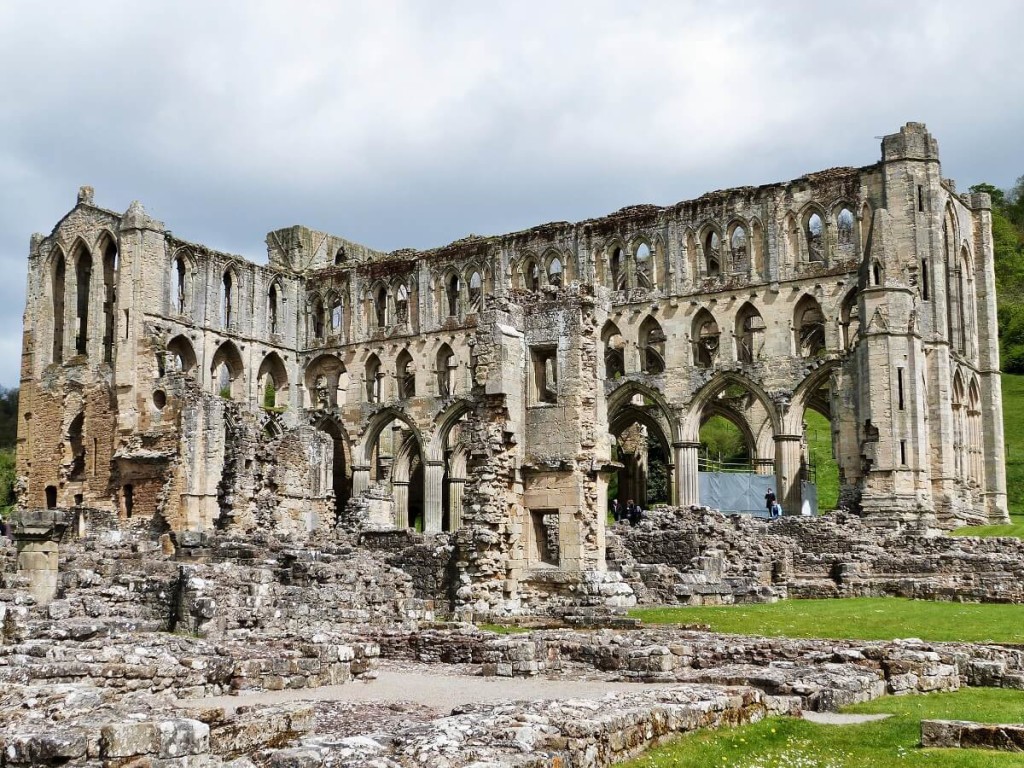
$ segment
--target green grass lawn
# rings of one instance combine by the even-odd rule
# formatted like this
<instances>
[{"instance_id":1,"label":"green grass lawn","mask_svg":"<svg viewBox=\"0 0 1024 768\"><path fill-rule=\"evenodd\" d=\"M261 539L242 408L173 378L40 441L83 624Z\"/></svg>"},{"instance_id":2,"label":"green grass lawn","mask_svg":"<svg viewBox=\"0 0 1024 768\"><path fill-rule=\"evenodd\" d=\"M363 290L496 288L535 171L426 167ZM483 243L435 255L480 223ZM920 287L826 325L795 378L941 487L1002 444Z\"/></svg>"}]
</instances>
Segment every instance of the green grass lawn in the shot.
<instances>
[{"instance_id":1,"label":"green grass lawn","mask_svg":"<svg viewBox=\"0 0 1024 768\"><path fill-rule=\"evenodd\" d=\"M1006 459L1005 463L1008 495L1008 505L1012 522L1008 525L988 525L962 528L954 531L954 535L988 536L1007 536L1024 538L1024 376L1007 374L1002 374L1003 414Z\"/></svg>"},{"instance_id":2,"label":"green grass lawn","mask_svg":"<svg viewBox=\"0 0 1024 768\"><path fill-rule=\"evenodd\" d=\"M921 719L963 719L998 723L1024 719L1024 692L1000 689L972 688L956 692L900 697L886 697L844 709L844 712L894 714L886 720L854 725L820 725L793 718L770 718L756 724L739 728L697 732L650 751L637 760L622 764L631 768L677 768L718 766L725 768L880 768L888 766L947 768L999 768L1024 764L1021 754L999 753L985 750L921 749L919 745Z\"/></svg>"},{"instance_id":3,"label":"green grass lawn","mask_svg":"<svg viewBox=\"0 0 1024 768\"><path fill-rule=\"evenodd\" d=\"M807 445L810 460L815 469L815 483L817 487L818 507L820 512L828 511L837 508L839 492L839 467L833 456L831 422L815 410L808 409L805 414Z\"/></svg>"},{"instance_id":4,"label":"green grass lawn","mask_svg":"<svg viewBox=\"0 0 1024 768\"><path fill-rule=\"evenodd\" d=\"M898 598L854 598L838 600L788 600L773 604L697 607L641 608L630 611L629 615L650 624L706 624L718 632L769 636L839 638L870 640L887 640L912 637L932 641L1024 643L1024 605L955 603L910 600Z\"/></svg>"}]
</instances>

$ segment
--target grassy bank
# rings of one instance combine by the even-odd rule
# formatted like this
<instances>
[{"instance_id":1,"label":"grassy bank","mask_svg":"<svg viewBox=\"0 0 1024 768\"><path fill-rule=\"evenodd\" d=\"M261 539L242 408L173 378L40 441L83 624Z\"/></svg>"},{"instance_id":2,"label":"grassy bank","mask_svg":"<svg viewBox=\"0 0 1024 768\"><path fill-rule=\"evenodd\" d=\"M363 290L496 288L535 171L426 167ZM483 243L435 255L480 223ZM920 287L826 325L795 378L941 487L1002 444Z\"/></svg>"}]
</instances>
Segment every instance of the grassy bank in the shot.
<instances>
[{"instance_id":1,"label":"grassy bank","mask_svg":"<svg viewBox=\"0 0 1024 768\"><path fill-rule=\"evenodd\" d=\"M1024 760L1020 754L1000 753L985 750L921 749L919 745L921 719L961 719L997 723L1020 718L1024 712L1024 692L1000 689L974 688L948 693L898 697L886 697L844 709L852 713L892 713L892 717L879 721L854 725L821 725L794 718L772 718L753 725L733 729L693 733L651 751L634 761L622 765L632 768L680 768L718 766L725 768L872 768L897 765L912 768L927 766L934 768L998 768L1021 765Z\"/></svg>"},{"instance_id":2,"label":"grassy bank","mask_svg":"<svg viewBox=\"0 0 1024 768\"><path fill-rule=\"evenodd\" d=\"M869 640L887 640L912 637L930 641L946 641L1024 643L1024 606L1004 604L973 604L921 601L892 598L854 598L838 600L789 600L773 604L697 607L641 608L630 611L630 615L650 624L707 624L716 632L804 638L839 638Z\"/></svg>"}]
</instances>

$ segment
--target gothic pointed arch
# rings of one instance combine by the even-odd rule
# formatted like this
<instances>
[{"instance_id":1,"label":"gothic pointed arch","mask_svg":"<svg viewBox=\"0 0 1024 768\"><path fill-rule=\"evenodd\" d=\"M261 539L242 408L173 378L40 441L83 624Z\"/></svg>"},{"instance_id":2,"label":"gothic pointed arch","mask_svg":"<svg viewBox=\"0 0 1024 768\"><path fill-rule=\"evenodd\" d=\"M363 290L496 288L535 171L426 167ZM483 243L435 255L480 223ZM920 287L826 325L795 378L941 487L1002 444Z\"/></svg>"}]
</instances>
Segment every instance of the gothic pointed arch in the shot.
<instances>
[{"instance_id":1,"label":"gothic pointed arch","mask_svg":"<svg viewBox=\"0 0 1024 768\"><path fill-rule=\"evenodd\" d=\"M51 361L57 363L62 362L64 353L64 338L66 311L65 306L66 282L66 260L62 249L57 244L50 256L50 288L53 326L52 333Z\"/></svg>"},{"instance_id":2,"label":"gothic pointed arch","mask_svg":"<svg viewBox=\"0 0 1024 768\"><path fill-rule=\"evenodd\" d=\"M91 252L83 239L79 237L75 241L71 251L75 277L76 297L75 349L77 355L88 355L90 334L90 305L93 259Z\"/></svg>"},{"instance_id":3,"label":"gothic pointed arch","mask_svg":"<svg viewBox=\"0 0 1024 768\"><path fill-rule=\"evenodd\" d=\"M263 359L257 373L257 403L264 408L282 408L288 405L290 391L287 370L283 361L277 352L270 352Z\"/></svg>"},{"instance_id":4,"label":"gothic pointed arch","mask_svg":"<svg viewBox=\"0 0 1024 768\"><path fill-rule=\"evenodd\" d=\"M193 376L197 366L197 358L192 343L185 335L177 335L167 343L167 358L164 366L170 371Z\"/></svg>"},{"instance_id":5,"label":"gothic pointed arch","mask_svg":"<svg viewBox=\"0 0 1024 768\"><path fill-rule=\"evenodd\" d=\"M710 368L715 364L720 346L720 329L716 320L709 310L702 307L695 315L691 325L691 333L690 337L693 357L693 365L704 368Z\"/></svg>"},{"instance_id":6,"label":"gothic pointed arch","mask_svg":"<svg viewBox=\"0 0 1024 768\"><path fill-rule=\"evenodd\" d=\"M625 375L625 341L617 325L609 319L603 326L601 335L604 351L604 369L605 379L612 380Z\"/></svg>"},{"instance_id":7,"label":"gothic pointed arch","mask_svg":"<svg viewBox=\"0 0 1024 768\"><path fill-rule=\"evenodd\" d=\"M243 400L245 393L245 381L243 360L237 346L229 340L222 343L217 349L213 357L210 370L214 394L218 393L223 397L236 400Z\"/></svg>"},{"instance_id":8,"label":"gothic pointed arch","mask_svg":"<svg viewBox=\"0 0 1024 768\"><path fill-rule=\"evenodd\" d=\"M705 408L713 399L722 396L732 396L742 391L756 398L771 422L773 431L779 434L781 425L781 417L778 409L773 400L760 383L745 374L734 371L725 371L715 375L694 394L687 409L681 425L682 439L696 442L699 438L699 432Z\"/></svg>"},{"instance_id":9,"label":"gothic pointed arch","mask_svg":"<svg viewBox=\"0 0 1024 768\"><path fill-rule=\"evenodd\" d=\"M794 349L795 354L801 357L808 358L816 357L826 352L825 317L819 301L809 294L805 294L797 303L794 309L793 321Z\"/></svg>"},{"instance_id":10,"label":"gothic pointed arch","mask_svg":"<svg viewBox=\"0 0 1024 768\"><path fill-rule=\"evenodd\" d=\"M396 358L396 376L398 395L398 399L403 400L408 399L416 396L416 383L415 364L412 356L408 349L405 348L401 350Z\"/></svg>"},{"instance_id":11,"label":"gothic pointed arch","mask_svg":"<svg viewBox=\"0 0 1024 768\"><path fill-rule=\"evenodd\" d=\"M735 323L736 353L738 363L751 364L760 359L764 344L766 326L760 311L748 300L741 306L736 315Z\"/></svg>"},{"instance_id":12,"label":"gothic pointed arch","mask_svg":"<svg viewBox=\"0 0 1024 768\"><path fill-rule=\"evenodd\" d=\"M330 410L342 404L344 394L348 388L348 374L344 363L334 354L321 354L312 359L305 367L303 377L306 394L306 407L312 410Z\"/></svg>"},{"instance_id":13,"label":"gothic pointed arch","mask_svg":"<svg viewBox=\"0 0 1024 768\"><path fill-rule=\"evenodd\" d=\"M661 325L652 315L648 315L640 325L638 335L638 344L640 352L642 372L649 375L658 375L664 373L666 368L666 335Z\"/></svg>"}]
</instances>

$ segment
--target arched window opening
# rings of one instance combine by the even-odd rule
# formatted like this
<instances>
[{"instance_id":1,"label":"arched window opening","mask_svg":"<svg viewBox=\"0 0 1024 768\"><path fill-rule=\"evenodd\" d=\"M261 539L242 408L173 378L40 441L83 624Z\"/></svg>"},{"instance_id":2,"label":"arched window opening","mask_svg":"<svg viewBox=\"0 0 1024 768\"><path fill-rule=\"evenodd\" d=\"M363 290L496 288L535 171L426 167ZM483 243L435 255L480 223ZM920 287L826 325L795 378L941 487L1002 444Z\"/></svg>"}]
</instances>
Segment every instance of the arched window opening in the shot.
<instances>
[{"instance_id":1,"label":"arched window opening","mask_svg":"<svg viewBox=\"0 0 1024 768\"><path fill-rule=\"evenodd\" d=\"M116 299L117 266L118 256L117 249L114 243L108 239L103 252L103 283L104 287L103 300L104 327L103 340L103 363L113 363L113 350L115 337Z\"/></svg>"},{"instance_id":2,"label":"arched window opening","mask_svg":"<svg viewBox=\"0 0 1024 768\"><path fill-rule=\"evenodd\" d=\"M641 288L652 289L655 282L654 265L650 247L646 243L641 243L637 249L635 258L636 270L636 278L637 286Z\"/></svg>"},{"instance_id":3,"label":"arched window opening","mask_svg":"<svg viewBox=\"0 0 1024 768\"><path fill-rule=\"evenodd\" d=\"M802 357L816 357L825 351L825 327L824 316L818 302L812 296L804 296L797 304L794 315L794 328L796 333L797 353Z\"/></svg>"},{"instance_id":4,"label":"arched window opening","mask_svg":"<svg viewBox=\"0 0 1024 768\"><path fill-rule=\"evenodd\" d=\"M691 340L693 345L694 364L699 367L708 368L713 366L719 349L720 335L719 327L713 316L705 309L701 309L694 318Z\"/></svg>"},{"instance_id":5,"label":"arched window opening","mask_svg":"<svg viewBox=\"0 0 1024 768\"><path fill-rule=\"evenodd\" d=\"M842 255L847 256L852 255L855 251L855 242L854 238L855 224L855 219L851 210L845 207L840 210L836 220L837 246Z\"/></svg>"},{"instance_id":6,"label":"arched window opening","mask_svg":"<svg viewBox=\"0 0 1024 768\"><path fill-rule=\"evenodd\" d=\"M345 367L337 357L325 354L319 356L307 365L304 375L304 379L307 396L308 408L315 410L326 410L336 407L348 388L349 383L348 374Z\"/></svg>"},{"instance_id":7,"label":"arched window opening","mask_svg":"<svg viewBox=\"0 0 1024 768\"><path fill-rule=\"evenodd\" d=\"M555 287L561 287L563 279L563 270L561 260L557 257L552 257L548 265L547 276L548 284Z\"/></svg>"},{"instance_id":8,"label":"arched window opening","mask_svg":"<svg viewBox=\"0 0 1024 768\"><path fill-rule=\"evenodd\" d=\"M447 344L443 344L437 354L435 371L438 385L438 395L443 398L451 396L454 392L454 373L457 363L453 350Z\"/></svg>"},{"instance_id":9,"label":"arched window opening","mask_svg":"<svg viewBox=\"0 0 1024 768\"><path fill-rule=\"evenodd\" d=\"M824 253L823 240L824 226L821 217L816 213L812 213L808 218L805 227L805 234L807 241L808 249L807 247L808 259L811 262L820 262L824 260Z\"/></svg>"},{"instance_id":10,"label":"arched window opening","mask_svg":"<svg viewBox=\"0 0 1024 768\"><path fill-rule=\"evenodd\" d=\"M751 226L751 231L748 243L748 250L751 254L753 275L758 278L765 279L768 277L767 268L764 252L764 239L763 228L759 221L755 220Z\"/></svg>"},{"instance_id":11,"label":"arched window opening","mask_svg":"<svg viewBox=\"0 0 1024 768\"><path fill-rule=\"evenodd\" d=\"M448 276L445 283L448 317L457 317L459 313L459 301L461 290L460 280L458 274L452 274Z\"/></svg>"},{"instance_id":12,"label":"arched window opening","mask_svg":"<svg viewBox=\"0 0 1024 768\"><path fill-rule=\"evenodd\" d=\"M526 290L537 291L540 289L540 271L536 262L532 259L528 259L523 262L522 271L523 285Z\"/></svg>"},{"instance_id":13,"label":"arched window opening","mask_svg":"<svg viewBox=\"0 0 1024 768\"><path fill-rule=\"evenodd\" d=\"M620 248L616 247L613 251L610 258L611 286L612 290L624 290L626 286L626 272L623 261L622 252Z\"/></svg>"},{"instance_id":14,"label":"arched window opening","mask_svg":"<svg viewBox=\"0 0 1024 768\"><path fill-rule=\"evenodd\" d=\"M611 380L618 378L625 375L625 369L624 354L625 342L617 326L609 320L603 328L601 337L604 347L605 378Z\"/></svg>"},{"instance_id":15,"label":"arched window opening","mask_svg":"<svg viewBox=\"0 0 1024 768\"><path fill-rule=\"evenodd\" d=\"M338 248L335 254L334 259L334 264L339 265L343 264L347 260L346 251L344 246Z\"/></svg>"},{"instance_id":16,"label":"arched window opening","mask_svg":"<svg viewBox=\"0 0 1024 768\"><path fill-rule=\"evenodd\" d=\"M324 308L323 301L319 295L314 295L311 300L310 305L310 326L313 338L321 341L324 337Z\"/></svg>"},{"instance_id":17,"label":"arched window opening","mask_svg":"<svg viewBox=\"0 0 1024 768\"><path fill-rule=\"evenodd\" d=\"M257 377L257 391L259 404L266 409L283 409L287 407L289 400L289 390L287 372L284 363L278 354L272 352L266 356L260 366Z\"/></svg>"},{"instance_id":18,"label":"arched window opening","mask_svg":"<svg viewBox=\"0 0 1024 768\"><path fill-rule=\"evenodd\" d=\"M844 300L841 311L841 326L843 338L843 349L852 350L855 346L860 334L860 314L857 290L853 288Z\"/></svg>"},{"instance_id":19,"label":"arched window opening","mask_svg":"<svg viewBox=\"0 0 1024 768\"><path fill-rule=\"evenodd\" d=\"M52 360L57 363L62 362L63 358L65 311L65 259L61 253L57 258L52 271L53 324Z\"/></svg>"},{"instance_id":20,"label":"arched window opening","mask_svg":"<svg viewBox=\"0 0 1024 768\"><path fill-rule=\"evenodd\" d=\"M191 343L186 337L178 335L167 344L166 367L168 372L189 374L196 368L197 362L196 356Z\"/></svg>"},{"instance_id":21,"label":"arched window opening","mask_svg":"<svg viewBox=\"0 0 1024 768\"><path fill-rule=\"evenodd\" d=\"M188 270L187 263L184 257L180 255L173 260L171 288L171 310L173 314L186 315L188 304Z\"/></svg>"},{"instance_id":22,"label":"arched window opening","mask_svg":"<svg viewBox=\"0 0 1024 768\"><path fill-rule=\"evenodd\" d=\"M268 294L268 329L270 334L274 335L279 333L278 320L278 293L276 284L272 284L269 289Z\"/></svg>"},{"instance_id":23,"label":"arched window opening","mask_svg":"<svg viewBox=\"0 0 1024 768\"><path fill-rule=\"evenodd\" d=\"M397 357L396 365L396 369L398 388L398 399L403 400L414 397L416 393L415 380L415 372L414 363L411 354L406 350L402 350Z\"/></svg>"},{"instance_id":24,"label":"arched window opening","mask_svg":"<svg viewBox=\"0 0 1024 768\"><path fill-rule=\"evenodd\" d=\"M375 354L371 354L366 362L364 372L364 380L366 391L367 402L372 403L377 403L381 402L382 396L382 387L383 373L381 369L381 364L379 359Z\"/></svg>"},{"instance_id":25,"label":"arched window opening","mask_svg":"<svg viewBox=\"0 0 1024 768\"><path fill-rule=\"evenodd\" d=\"M873 261L872 266L872 286L882 286L882 269L880 263L877 261Z\"/></svg>"},{"instance_id":26,"label":"arched window opening","mask_svg":"<svg viewBox=\"0 0 1024 768\"><path fill-rule=\"evenodd\" d=\"M479 271L473 271L470 276L468 283L469 312L479 312L482 305L482 280Z\"/></svg>"},{"instance_id":27,"label":"arched window opening","mask_svg":"<svg viewBox=\"0 0 1024 768\"><path fill-rule=\"evenodd\" d=\"M972 485L979 486L984 482L984 467L981 401L977 379L971 381L969 388L967 410L967 437L969 458L967 475Z\"/></svg>"},{"instance_id":28,"label":"arched window opening","mask_svg":"<svg viewBox=\"0 0 1024 768\"><path fill-rule=\"evenodd\" d=\"M730 245L732 268L733 272L745 272L749 270L748 240L746 228L741 225L737 225L733 230L730 240Z\"/></svg>"},{"instance_id":29,"label":"arched window opening","mask_svg":"<svg viewBox=\"0 0 1024 768\"><path fill-rule=\"evenodd\" d=\"M970 258L966 248L962 248L955 275L957 283L957 293L959 300L956 310L959 316L957 325L958 331L956 338L956 349L961 355L973 356L975 320L973 282L971 278Z\"/></svg>"},{"instance_id":30,"label":"arched window opening","mask_svg":"<svg viewBox=\"0 0 1024 768\"><path fill-rule=\"evenodd\" d=\"M211 366L211 375L214 389L222 398L239 400L243 398L245 394L243 375L243 365L241 355L233 343L229 341L222 344L215 353Z\"/></svg>"},{"instance_id":31,"label":"arched window opening","mask_svg":"<svg viewBox=\"0 0 1024 768\"><path fill-rule=\"evenodd\" d=\"M404 284L400 284L395 293L395 311L396 323L400 325L408 323L409 319L409 292Z\"/></svg>"},{"instance_id":32,"label":"arched window opening","mask_svg":"<svg viewBox=\"0 0 1024 768\"><path fill-rule=\"evenodd\" d=\"M86 450L84 436L84 413L79 413L72 421L68 430L68 437L71 459L68 477L72 481L84 479L86 470Z\"/></svg>"},{"instance_id":33,"label":"arched window opening","mask_svg":"<svg viewBox=\"0 0 1024 768\"><path fill-rule=\"evenodd\" d=\"M657 375L665 372L665 350L666 336L660 324L653 317L648 316L640 326L638 338L641 357L642 372L649 375Z\"/></svg>"},{"instance_id":34,"label":"arched window opening","mask_svg":"<svg viewBox=\"0 0 1024 768\"><path fill-rule=\"evenodd\" d=\"M967 421L967 415L965 411L965 394L962 380L959 371L954 374L951 403L953 419L953 441L954 473L957 478L965 479L967 475L966 441Z\"/></svg>"},{"instance_id":35,"label":"arched window opening","mask_svg":"<svg viewBox=\"0 0 1024 768\"><path fill-rule=\"evenodd\" d=\"M760 358L764 342L765 323L759 311L751 304L747 302L737 314L735 331L737 360L742 363L751 364Z\"/></svg>"},{"instance_id":36,"label":"arched window opening","mask_svg":"<svg viewBox=\"0 0 1024 768\"><path fill-rule=\"evenodd\" d=\"M343 306L342 299L338 296L334 296L331 303L330 316L331 330L334 335L340 334L343 322Z\"/></svg>"},{"instance_id":37,"label":"arched window opening","mask_svg":"<svg viewBox=\"0 0 1024 768\"><path fill-rule=\"evenodd\" d=\"M226 270L223 275L222 282L221 320L223 328L231 328L234 320L234 280L230 270Z\"/></svg>"},{"instance_id":38,"label":"arched window opening","mask_svg":"<svg viewBox=\"0 0 1024 768\"><path fill-rule=\"evenodd\" d=\"M377 328L385 328L389 324L388 307L388 299L387 292L384 286L379 286L375 292L373 298L373 305L376 324Z\"/></svg>"},{"instance_id":39,"label":"arched window opening","mask_svg":"<svg viewBox=\"0 0 1024 768\"><path fill-rule=\"evenodd\" d=\"M46 507L48 509L55 509L57 506L57 490L56 486L50 485L45 487Z\"/></svg>"},{"instance_id":40,"label":"arched window opening","mask_svg":"<svg viewBox=\"0 0 1024 768\"><path fill-rule=\"evenodd\" d=\"M79 251L76 263L77 298L77 319L76 354L83 355L88 355L89 315L89 307L90 283L92 267L92 257L82 246Z\"/></svg>"},{"instance_id":41,"label":"arched window opening","mask_svg":"<svg viewBox=\"0 0 1024 768\"><path fill-rule=\"evenodd\" d=\"M704 246L705 256L705 268L707 276L715 276L721 273L720 239L717 233L713 230L706 235Z\"/></svg>"}]
</instances>

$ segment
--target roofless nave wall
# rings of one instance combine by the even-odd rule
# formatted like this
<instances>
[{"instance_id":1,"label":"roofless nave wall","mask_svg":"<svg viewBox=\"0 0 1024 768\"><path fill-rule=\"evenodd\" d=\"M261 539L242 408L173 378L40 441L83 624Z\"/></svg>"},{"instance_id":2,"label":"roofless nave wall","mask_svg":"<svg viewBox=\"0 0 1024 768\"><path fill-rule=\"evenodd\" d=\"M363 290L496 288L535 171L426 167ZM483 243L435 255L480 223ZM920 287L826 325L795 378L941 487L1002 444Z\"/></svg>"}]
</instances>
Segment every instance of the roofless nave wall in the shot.
<instances>
[{"instance_id":1,"label":"roofless nave wall","mask_svg":"<svg viewBox=\"0 0 1024 768\"><path fill-rule=\"evenodd\" d=\"M922 124L911 123L883 140L881 162L862 168L836 168L781 184L719 191L669 207L633 206L606 217L574 223L553 223L505 236L468 238L434 250L383 252L298 226L269 233L266 266L179 239L135 203L123 214L98 208L88 187L50 235L32 237L25 320L18 461L22 505L80 506L175 529L270 526L298 534L333 521L335 503L374 527L421 525L427 530L454 530L497 553L495 574L516 581L539 569L602 570L607 485L616 474L621 490L643 498L648 447L664 457L672 503L698 504L698 432L708 417L719 415L739 426L758 471L771 475L787 512L798 512L805 464L804 415L811 408L830 419L844 502L883 522L936 522L942 526L1007 518L989 197L960 194L941 176L936 143Z\"/></svg>"}]
</instances>

